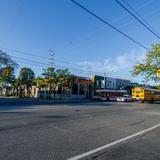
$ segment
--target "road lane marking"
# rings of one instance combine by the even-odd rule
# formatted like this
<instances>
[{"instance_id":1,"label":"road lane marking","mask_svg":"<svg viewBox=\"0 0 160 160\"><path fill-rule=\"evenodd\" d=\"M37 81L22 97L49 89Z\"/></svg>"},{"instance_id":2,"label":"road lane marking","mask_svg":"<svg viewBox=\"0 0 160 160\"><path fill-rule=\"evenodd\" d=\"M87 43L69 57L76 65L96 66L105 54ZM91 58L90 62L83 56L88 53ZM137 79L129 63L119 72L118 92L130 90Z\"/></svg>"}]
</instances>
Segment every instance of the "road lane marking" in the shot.
<instances>
[{"instance_id":1,"label":"road lane marking","mask_svg":"<svg viewBox=\"0 0 160 160\"><path fill-rule=\"evenodd\" d=\"M79 160L88 156L92 156L91 155L103 150L107 149L115 145L119 144L128 140L144 134L158 128L159 126L160 128L160 124L158 124L154 126L149 128L136 133L131 135L118 140L110 143L106 145L99 147L95 149L82 154L76 156L68 159L69 160Z\"/></svg>"}]
</instances>

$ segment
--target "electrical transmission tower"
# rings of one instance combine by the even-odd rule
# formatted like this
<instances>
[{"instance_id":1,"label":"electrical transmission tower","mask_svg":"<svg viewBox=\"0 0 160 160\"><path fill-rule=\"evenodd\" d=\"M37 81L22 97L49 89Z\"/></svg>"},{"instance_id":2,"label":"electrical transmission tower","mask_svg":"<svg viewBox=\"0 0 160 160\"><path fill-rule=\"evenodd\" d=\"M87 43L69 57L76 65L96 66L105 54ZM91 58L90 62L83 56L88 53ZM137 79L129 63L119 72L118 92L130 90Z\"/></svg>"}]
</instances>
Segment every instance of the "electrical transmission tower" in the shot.
<instances>
[{"instance_id":1,"label":"electrical transmission tower","mask_svg":"<svg viewBox=\"0 0 160 160\"><path fill-rule=\"evenodd\" d=\"M50 68L54 68L55 66L55 59L54 58L55 54L53 50L50 50L49 57L49 66Z\"/></svg>"}]
</instances>

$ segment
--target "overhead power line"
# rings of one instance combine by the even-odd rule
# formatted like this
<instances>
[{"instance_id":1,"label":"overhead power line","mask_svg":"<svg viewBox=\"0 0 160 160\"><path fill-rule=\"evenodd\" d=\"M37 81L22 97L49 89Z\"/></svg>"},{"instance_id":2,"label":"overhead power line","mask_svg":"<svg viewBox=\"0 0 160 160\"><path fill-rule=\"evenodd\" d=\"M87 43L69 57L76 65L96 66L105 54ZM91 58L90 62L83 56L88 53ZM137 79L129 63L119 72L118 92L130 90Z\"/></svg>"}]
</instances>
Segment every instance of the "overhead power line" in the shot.
<instances>
[{"instance_id":1,"label":"overhead power line","mask_svg":"<svg viewBox=\"0 0 160 160\"><path fill-rule=\"evenodd\" d=\"M147 24L150 28L152 28L153 31L154 29L149 23L146 19L143 19L145 18L141 16L136 10L136 9L133 8L126 0L122 0L135 14L139 17L140 17L141 20L143 20L143 22Z\"/></svg>"},{"instance_id":2,"label":"overhead power line","mask_svg":"<svg viewBox=\"0 0 160 160\"><path fill-rule=\"evenodd\" d=\"M38 61L33 60L26 58L19 57L15 56L11 56L14 58L19 60L16 60L16 62L20 62L19 63L31 65L37 67L37 66L42 67L48 67L48 65L49 64ZM92 71L93 70L83 69L85 70L76 68L68 67L70 68L66 67L71 70L74 71L86 73L94 75L94 74L103 76L104 74L104 72ZM58 69L62 68L60 69L64 69L66 68L65 66L54 65L54 68ZM121 74L121 76L127 76L127 74ZM111 72L110 75L111 75L113 76Z\"/></svg>"},{"instance_id":3,"label":"overhead power line","mask_svg":"<svg viewBox=\"0 0 160 160\"><path fill-rule=\"evenodd\" d=\"M18 63L19 63L27 65L31 65L37 67L48 67L48 65L36 64L34 63L36 62L26 62L25 60L25 62L22 60L23 61L19 60L14 60Z\"/></svg>"},{"instance_id":4,"label":"overhead power line","mask_svg":"<svg viewBox=\"0 0 160 160\"><path fill-rule=\"evenodd\" d=\"M45 65L48 67L48 64L46 63L41 62L29 59L16 56L10 56L14 58L23 60L29 62L38 64Z\"/></svg>"},{"instance_id":5,"label":"overhead power line","mask_svg":"<svg viewBox=\"0 0 160 160\"><path fill-rule=\"evenodd\" d=\"M32 60L34 59L22 58L24 57L12 56L12 55L10 56L16 59L20 59L20 60L16 60L16 62L20 62L20 63L27 64L35 66L44 67L48 67L48 64L43 62ZM95 71L89 70L85 68L86 69L78 69L70 67L66 66L68 67L60 66L56 66L54 65L55 68L67 68L71 70L87 73L94 74L103 75L104 73L105 72ZM21 50L12 49L4 47L2 47L0 46L1 49L7 50L18 53L21 53L25 55L29 55L34 57L38 57L43 59L47 59L48 61L48 58L46 57L36 55L30 52L20 51ZM65 63L74 65L78 67L88 67L84 65L80 65L65 61L61 60L63 61L60 61ZM21 62L23 61L25 61L26 62ZM21 59L22 61L20 61Z\"/></svg>"},{"instance_id":6,"label":"overhead power line","mask_svg":"<svg viewBox=\"0 0 160 160\"><path fill-rule=\"evenodd\" d=\"M155 30L153 27L153 25L152 27L146 19L143 19L145 18L141 16L129 3L125 0L122 1L135 13L139 18L140 16L140 18L144 23L150 27L150 29L151 29L158 35L160 34L156 31ZM155 11L155 10L154 9L154 11ZM150 11L150 13L151 13L151 12Z\"/></svg>"},{"instance_id":7,"label":"overhead power line","mask_svg":"<svg viewBox=\"0 0 160 160\"><path fill-rule=\"evenodd\" d=\"M116 2L124 9L131 15L133 16L131 17L133 17L140 23L148 30L159 39L160 39L160 36L156 33L149 27L143 22L133 13L125 6L118 0L115 0L115 2ZM136 14L136 12L132 7L132 9Z\"/></svg>"},{"instance_id":8,"label":"overhead power line","mask_svg":"<svg viewBox=\"0 0 160 160\"><path fill-rule=\"evenodd\" d=\"M22 51L21 50L13 49L5 47L0 46L0 50L1 49L13 52L25 55L34 57L38 58L36 57L43 59L44 61L44 59L48 60L48 57L46 57L34 54L34 53ZM85 67L82 65L81 65L67 61L64 60L54 59L55 61L64 63L73 65L81 67Z\"/></svg>"},{"instance_id":9,"label":"overhead power line","mask_svg":"<svg viewBox=\"0 0 160 160\"><path fill-rule=\"evenodd\" d=\"M43 56L36 55L32 53L19 50L15 49L13 49L5 47L0 46L1 49L6 50L13 52L18 53L25 55L29 56L28 55L30 56L37 57L44 59L49 59Z\"/></svg>"},{"instance_id":10,"label":"overhead power line","mask_svg":"<svg viewBox=\"0 0 160 160\"><path fill-rule=\"evenodd\" d=\"M87 12L101 21L110 27L118 32L132 41L143 48L149 51L150 51L150 49L146 47L142 44L134 39L128 35L121 31L110 23L105 20L101 18L97 15L83 6L77 2L73 0L71 0L71 1L81 8Z\"/></svg>"},{"instance_id":11,"label":"overhead power line","mask_svg":"<svg viewBox=\"0 0 160 160\"><path fill-rule=\"evenodd\" d=\"M31 65L35 67L48 67L48 64L40 64L36 62L36 65L35 62L26 62L25 60L25 63L22 59L22 61L20 60L16 60L16 62L27 65ZM89 74L95 75L93 74L95 74L103 77L104 75L104 73L91 71L87 71L75 69L72 68L71 70L74 71L76 71L83 76L85 76L84 75L84 73L83 74L83 75L82 74L83 73L80 73L81 72L85 72ZM113 76L110 72L110 76L113 78L121 78L125 79L121 76L130 76L126 74L120 74L119 76L119 73L116 77L115 75ZM56 66L57 69L61 69L59 68L63 69L61 68L65 69L65 67L60 66ZM133 79L132 75L131 78Z\"/></svg>"},{"instance_id":12,"label":"overhead power line","mask_svg":"<svg viewBox=\"0 0 160 160\"><path fill-rule=\"evenodd\" d=\"M45 66L37 64L28 62L24 62L19 60L15 62L17 62L23 64L27 65L25 64L30 65L31 65L35 67L38 67L36 66L41 67L45 67L43 66L47 67L49 65L43 65ZM78 75L81 74L83 77L84 76L84 72L83 75L82 74L81 72L83 71L79 71ZM56 68L59 69L61 68ZM102 74L97 74L100 75Z\"/></svg>"},{"instance_id":13,"label":"overhead power line","mask_svg":"<svg viewBox=\"0 0 160 160\"><path fill-rule=\"evenodd\" d=\"M30 63L31 65L31 63L35 65L36 67L38 63L39 66L45 67L48 67L48 64L46 63L41 62L32 60L30 59L20 57L14 56L10 56L17 59L19 59L25 61L25 64L29 64ZM59 68L67 68L71 70L77 71L84 72L92 74L99 74L103 75L103 72L98 72L85 69L83 70L84 69L79 69L68 67L56 65L53 66L53 67L58 69ZM16 61L18 62L20 60ZM22 63L22 62L23 61L19 62ZM27 60L27 63L26 62Z\"/></svg>"},{"instance_id":14,"label":"overhead power line","mask_svg":"<svg viewBox=\"0 0 160 160\"><path fill-rule=\"evenodd\" d=\"M85 35L80 35L83 37L75 39L79 41L83 41L87 38L88 39L90 39L90 36L92 40L93 38L93 34L97 34L96 33L103 30L106 26L106 25L99 27L94 30L91 31L84 34ZM145 6L150 4L155 0L149 0L145 2L137 7L136 10L140 10L140 9L145 7ZM128 16L128 14L123 14L125 15L122 15L119 17L115 19L113 19L112 23L117 22L121 20L122 20ZM78 47L80 45L78 42Z\"/></svg>"}]
</instances>

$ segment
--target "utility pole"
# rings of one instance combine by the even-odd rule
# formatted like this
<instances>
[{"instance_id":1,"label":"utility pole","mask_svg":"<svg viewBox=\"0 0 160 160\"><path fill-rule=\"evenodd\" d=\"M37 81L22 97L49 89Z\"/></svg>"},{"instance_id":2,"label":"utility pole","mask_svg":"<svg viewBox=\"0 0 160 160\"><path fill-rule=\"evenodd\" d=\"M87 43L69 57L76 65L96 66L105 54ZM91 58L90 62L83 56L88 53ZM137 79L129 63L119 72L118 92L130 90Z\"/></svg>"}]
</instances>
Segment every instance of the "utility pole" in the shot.
<instances>
[{"instance_id":1,"label":"utility pole","mask_svg":"<svg viewBox=\"0 0 160 160\"><path fill-rule=\"evenodd\" d=\"M106 71L104 74L104 89L106 89Z\"/></svg>"}]
</instances>

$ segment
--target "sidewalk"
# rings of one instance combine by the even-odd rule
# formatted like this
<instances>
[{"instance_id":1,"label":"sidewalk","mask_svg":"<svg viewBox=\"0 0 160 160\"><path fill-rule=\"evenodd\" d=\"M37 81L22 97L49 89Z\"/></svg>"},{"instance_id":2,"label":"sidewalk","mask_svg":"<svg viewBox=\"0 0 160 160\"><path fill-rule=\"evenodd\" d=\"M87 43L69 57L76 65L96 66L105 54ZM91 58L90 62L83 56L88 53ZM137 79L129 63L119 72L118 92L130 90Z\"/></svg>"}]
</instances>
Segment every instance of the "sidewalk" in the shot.
<instances>
[{"instance_id":1,"label":"sidewalk","mask_svg":"<svg viewBox=\"0 0 160 160\"><path fill-rule=\"evenodd\" d=\"M25 105L30 104L31 106L31 104L35 105L42 104L55 104L70 103L81 103L94 101L96 100L88 99L74 99L68 100L70 99L56 100L45 100L33 98L5 98L0 97L0 106L13 105Z\"/></svg>"}]
</instances>

